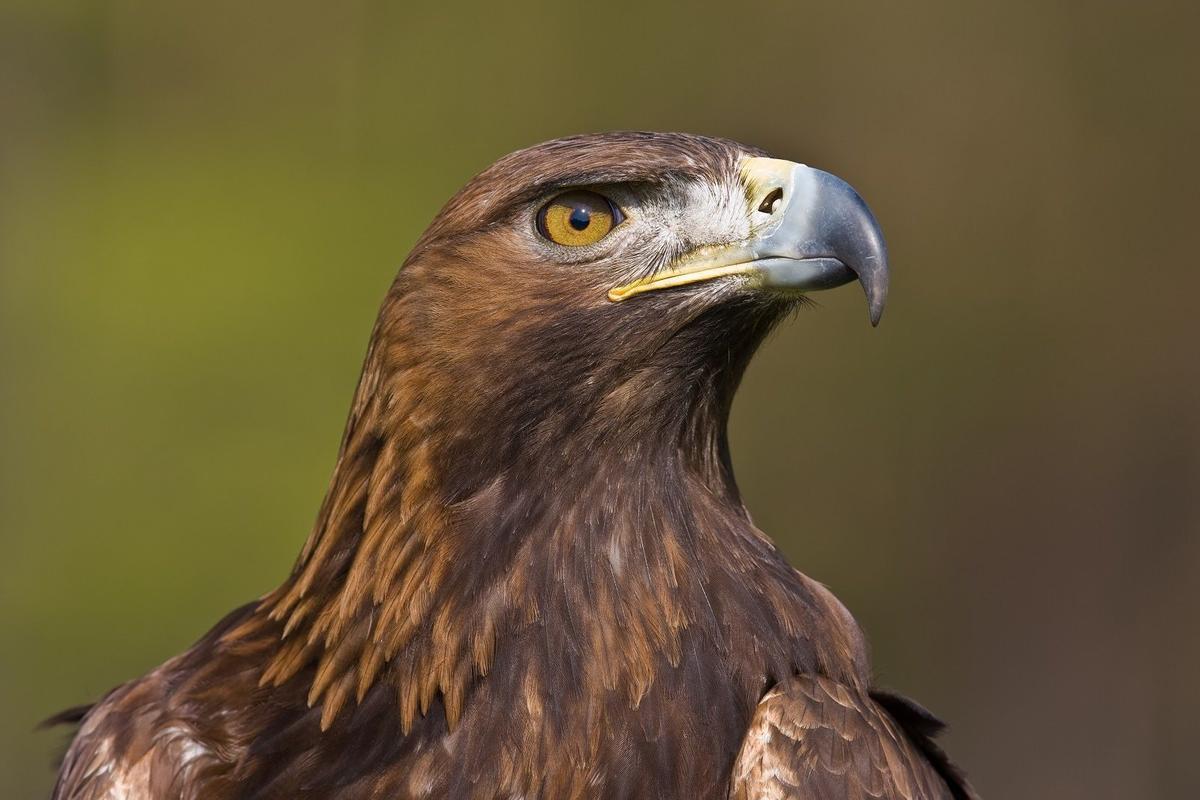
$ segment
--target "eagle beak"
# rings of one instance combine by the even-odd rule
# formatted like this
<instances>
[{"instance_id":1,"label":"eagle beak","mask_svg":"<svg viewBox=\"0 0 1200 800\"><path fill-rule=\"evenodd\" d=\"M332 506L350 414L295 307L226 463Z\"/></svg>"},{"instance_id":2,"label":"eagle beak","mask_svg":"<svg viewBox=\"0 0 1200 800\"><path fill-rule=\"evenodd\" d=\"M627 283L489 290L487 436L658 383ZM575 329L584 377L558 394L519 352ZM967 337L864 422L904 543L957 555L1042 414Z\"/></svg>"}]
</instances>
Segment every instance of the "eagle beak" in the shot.
<instances>
[{"instance_id":1,"label":"eagle beak","mask_svg":"<svg viewBox=\"0 0 1200 800\"><path fill-rule=\"evenodd\" d=\"M708 281L738 275L749 285L760 290L801 293L833 288L858 279L865 291L871 323L877 326L885 304L889 279L886 249L881 230L867 205L849 184L832 174L789 161L756 157L743 160L742 173L750 203L755 233L751 238L735 244L703 248L683 256L666 271L610 290L608 298L616 303L642 293Z\"/></svg>"}]
</instances>

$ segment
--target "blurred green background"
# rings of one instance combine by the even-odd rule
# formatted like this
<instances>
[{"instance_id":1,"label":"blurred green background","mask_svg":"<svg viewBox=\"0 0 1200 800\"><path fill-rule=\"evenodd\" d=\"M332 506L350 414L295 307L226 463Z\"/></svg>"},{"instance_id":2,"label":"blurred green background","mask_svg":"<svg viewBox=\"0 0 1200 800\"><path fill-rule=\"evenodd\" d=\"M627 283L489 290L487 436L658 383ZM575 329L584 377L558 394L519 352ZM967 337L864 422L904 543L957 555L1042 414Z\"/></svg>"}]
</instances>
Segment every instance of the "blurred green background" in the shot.
<instances>
[{"instance_id":1,"label":"blurred green background","mask_svg":"<svg viewBox=\"0 0 1200 800\"><path fill-rule=\"evenodd\" d=\"M91 699L184 648L229 608L270 589L284 576L310 527L323 492L377 305L405 253L442 203L472 174L514 148L565 134L623 127L728 135L843 175L867 197L888 233L895 273L883 326L870 330L860 292L831 292L772 339L752 366L735 408L732 436L739 477L757 521L804 571L830 584L869 631L880 683L909 693L953 722L946 744L988 798L1133 798L1189 796L1200 783L1200 348L1194 318L1200 291L1195 235L1200 204L1200 60L1194 40L1200 17L1189 3L482 3L423 8L397 3L1 2L0 25L0 796L44 796L64 733L31 731L47 713Z\"/></svg>"}]
</instances>

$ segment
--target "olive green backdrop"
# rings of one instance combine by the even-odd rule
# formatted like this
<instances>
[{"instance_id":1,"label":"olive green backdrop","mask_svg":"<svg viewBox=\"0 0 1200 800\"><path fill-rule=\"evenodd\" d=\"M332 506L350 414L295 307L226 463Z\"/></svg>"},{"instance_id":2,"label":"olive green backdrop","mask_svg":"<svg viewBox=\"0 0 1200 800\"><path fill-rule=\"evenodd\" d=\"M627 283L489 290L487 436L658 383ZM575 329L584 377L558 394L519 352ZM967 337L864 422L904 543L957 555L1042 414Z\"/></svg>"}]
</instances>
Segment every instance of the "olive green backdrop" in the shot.
<instances>
[{"instance_id":1,"label":"olive green backdrop","mask_svg":"<svg viewBox=\"0 0 1200 800\"><path fill-rule=\"evenodd\" d=\"M482 4L161 2L1 2L0 29L0 797L42 797L65 732L32 732L40 717L94 697L187 646L226 610L273 587L287 572L320 503L377 305L403 256L438 208L469 176L509 150L562 134L618 128L681 130L734 137L843 175L868 198L890 238L894 290L881 328L872 331L855 287L828 294L770 340L750 370L736 405L731 433L740 480L757 521L803 570L831 585L869 631L881 684L908 692L954 723L946 742L988 798L1137 798L1186 796L1200 784L1200 624L1200 267L1197 244L1200 60L1193 40L1200 21L1187 3L611 3Z\"/></svg>"}]
</instances>

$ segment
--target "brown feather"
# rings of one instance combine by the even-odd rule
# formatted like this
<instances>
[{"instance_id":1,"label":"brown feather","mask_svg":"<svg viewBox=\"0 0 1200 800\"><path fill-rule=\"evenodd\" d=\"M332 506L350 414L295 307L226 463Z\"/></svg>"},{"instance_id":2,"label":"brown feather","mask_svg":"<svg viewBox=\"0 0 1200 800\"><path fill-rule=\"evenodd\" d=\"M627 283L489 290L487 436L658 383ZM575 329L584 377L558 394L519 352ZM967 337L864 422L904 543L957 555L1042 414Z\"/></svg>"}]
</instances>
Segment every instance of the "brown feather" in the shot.
<instances>
[{"instance_id":1,"label":"brown feather","mask_svg":"<svg viewBox=\"0 0 1200 800\"><path fill-rule=\"evenodd\" d=\"M736 800L807 800L811 798L878 798L882 800L969 800L975 796L960 776L948 782L945 775L897 721L867 693L818 675L803 675L786 680L770 692L759 705L733 770L730 797Z\"/></svg>"}]
</instances>

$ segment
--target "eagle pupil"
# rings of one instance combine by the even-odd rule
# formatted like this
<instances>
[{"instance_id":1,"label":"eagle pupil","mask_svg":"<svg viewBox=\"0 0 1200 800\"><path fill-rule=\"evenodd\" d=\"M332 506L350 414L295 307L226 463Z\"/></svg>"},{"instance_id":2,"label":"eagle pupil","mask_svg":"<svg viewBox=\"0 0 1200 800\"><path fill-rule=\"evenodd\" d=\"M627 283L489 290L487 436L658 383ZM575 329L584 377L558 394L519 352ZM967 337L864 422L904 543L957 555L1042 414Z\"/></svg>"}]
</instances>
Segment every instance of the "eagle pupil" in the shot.
<instances>
[{"instance_id":1,"label":"eagle pupil","mask_svg":"<svg viewBox=\"0 0 1200 800\"><path fill-rule=\"evenodd\" d=\"M590 223L590 214L586 208L573 208L569 217L569 223L571 227L578 231L582 231L587 228Z\"/></svg>"}]
</instances>

